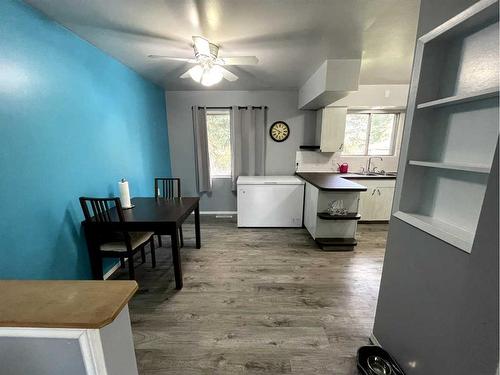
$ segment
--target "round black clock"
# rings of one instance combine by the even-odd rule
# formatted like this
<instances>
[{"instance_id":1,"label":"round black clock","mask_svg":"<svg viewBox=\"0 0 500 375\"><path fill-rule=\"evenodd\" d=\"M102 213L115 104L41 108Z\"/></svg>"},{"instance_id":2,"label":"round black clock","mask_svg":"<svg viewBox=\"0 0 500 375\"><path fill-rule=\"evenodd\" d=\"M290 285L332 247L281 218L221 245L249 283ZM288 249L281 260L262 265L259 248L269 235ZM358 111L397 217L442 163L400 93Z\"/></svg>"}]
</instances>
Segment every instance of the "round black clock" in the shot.
<instances>
[{"instance_id":1,"label":"round black clock","mask_svg":"<svg viewBox=\"0 0 500 375\"><path fill-rule=\"evenodd\" d=\"M289 136L290 132L289 127L284 121L276 121L271 125L270 130L269 132L272 139L277 142L282 142L286 140Z\"/></svg>"}]
</instances>

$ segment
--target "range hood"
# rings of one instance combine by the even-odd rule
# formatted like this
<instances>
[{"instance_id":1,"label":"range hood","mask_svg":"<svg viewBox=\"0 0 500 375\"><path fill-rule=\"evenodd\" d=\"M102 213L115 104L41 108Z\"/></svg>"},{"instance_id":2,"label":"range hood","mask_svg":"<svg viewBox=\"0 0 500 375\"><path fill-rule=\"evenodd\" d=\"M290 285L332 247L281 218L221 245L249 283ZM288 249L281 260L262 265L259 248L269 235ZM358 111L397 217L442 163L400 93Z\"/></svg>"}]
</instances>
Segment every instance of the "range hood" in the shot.
<instances>
[{"instance_id":1,"label":"range hood","mask_svg":"<svg viewBox=\"0 0 500 375\"><path fill-rule=\"evenodd\" d=\"M299 148L300 150L305 151L319 151L320 149L320 145L300 145Z\"/></svg>"},{"instance_id":2,"label":"range hood","mask_svg":"<svg viewBox=\"0 0 500 375\"><path fill-rule=\"evenodd\" d=\"M358 90L360 68L361 64L361 59L328 59L319 68L304 84L299 91L299 109L317 109L325 107L334 102L346 96L351 92Z\"/></svg>"}]
</instances>

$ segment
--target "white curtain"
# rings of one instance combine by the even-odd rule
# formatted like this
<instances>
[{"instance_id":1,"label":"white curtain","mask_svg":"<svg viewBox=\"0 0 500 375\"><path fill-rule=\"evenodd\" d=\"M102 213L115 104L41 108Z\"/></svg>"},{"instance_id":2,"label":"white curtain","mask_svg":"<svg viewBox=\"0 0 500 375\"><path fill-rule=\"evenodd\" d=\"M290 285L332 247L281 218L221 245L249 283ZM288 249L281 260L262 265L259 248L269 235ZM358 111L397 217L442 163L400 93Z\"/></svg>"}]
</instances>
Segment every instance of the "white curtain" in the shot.
<instances>
[{"instance_id":1,"label":"white curtain","mask_svg":"<svg viewBox=\"0 0 500 375\"><path fill-rule=\"evenodd\" d=\"M233 106L231 113L231 132L232 164L232 191L236 190L236 184L238 176L258 176L265 175L266 132L267 116L267 107L243 107Z\"/></svg>"},{"instance_id":2,"label":"white curtain","mask_svg":"<svg viewBox=\"0 0 500 375\"><path fill-rule=\"evenodd\" d=\"M192 109L193 121L193 127L195 146L195 162L196 170L197 188L199 193L206 192L210 192L212 187L211 186L210 167L208 145L206 117L206 109L203 107L194 106Z\"/></svg>"}]
</instances>

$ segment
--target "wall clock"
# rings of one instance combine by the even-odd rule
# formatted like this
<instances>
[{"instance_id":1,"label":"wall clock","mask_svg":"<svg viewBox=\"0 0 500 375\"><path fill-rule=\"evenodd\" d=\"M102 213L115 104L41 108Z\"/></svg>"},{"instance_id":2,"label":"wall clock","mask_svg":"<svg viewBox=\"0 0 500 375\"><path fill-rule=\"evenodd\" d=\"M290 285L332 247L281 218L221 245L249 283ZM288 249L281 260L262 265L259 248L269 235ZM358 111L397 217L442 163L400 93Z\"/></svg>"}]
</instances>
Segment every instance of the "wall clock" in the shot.
<instances>
[{"instance_id":1,"label":"wall clock","mask_svg":"<svg viewBox=\"0 0 500 375\"><path fill-rule=\"evenodd\" d=\"M277 142L282 142L286 140L289 136L290 132L289 126L283 121L276 121L271 125L270 130L269 132L272 139Z\"/></svg>"}]
</instances>

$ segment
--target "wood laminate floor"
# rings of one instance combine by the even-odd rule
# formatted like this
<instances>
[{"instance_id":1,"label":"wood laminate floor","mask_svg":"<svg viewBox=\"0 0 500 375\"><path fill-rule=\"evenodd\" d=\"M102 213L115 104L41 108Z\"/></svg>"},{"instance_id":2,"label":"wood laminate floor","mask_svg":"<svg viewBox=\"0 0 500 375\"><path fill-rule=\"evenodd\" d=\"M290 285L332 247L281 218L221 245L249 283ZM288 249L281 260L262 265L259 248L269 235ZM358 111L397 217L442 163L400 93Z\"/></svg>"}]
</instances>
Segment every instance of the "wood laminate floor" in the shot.
<instances>
[{"instance_id":1,"label":"wood laminate floor","mask_svg":"<svg viewBox=\"0 0 500 375\"><path fill-rule=\"evenodd\" d=\"M372 328L381 273L387 230L386 224L360 224L358 228L358 245L354 252L324 252L319 250L305 229L237 229L233 219L202 218L202 249L195 249L193 224L184 224L185 247L181 250L184 276L184 287L180 292L174 289L168 237L163 237L163 248L157 249L158 264L156 270L151 268L149 253L146 264L137 267L137 280L141 288L129 304L138 365L140 374L232 374L325 374L356 375L355 358L357 347L367 344ZM120 270L115 278L127 278L126 270Z\"/></svg>"}]
</instances>

